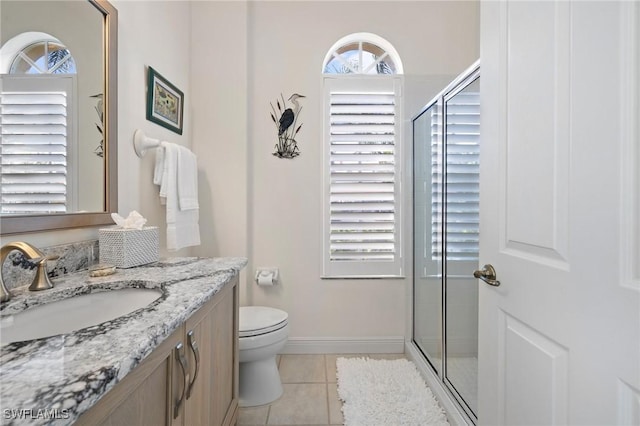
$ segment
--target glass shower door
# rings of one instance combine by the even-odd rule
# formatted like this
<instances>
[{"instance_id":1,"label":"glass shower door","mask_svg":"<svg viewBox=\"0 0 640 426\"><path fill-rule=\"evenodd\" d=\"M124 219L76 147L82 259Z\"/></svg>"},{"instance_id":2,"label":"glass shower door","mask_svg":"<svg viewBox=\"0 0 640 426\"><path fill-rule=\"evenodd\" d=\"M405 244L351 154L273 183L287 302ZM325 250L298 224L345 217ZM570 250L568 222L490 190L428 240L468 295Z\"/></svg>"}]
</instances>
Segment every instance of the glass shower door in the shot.
<instances>
[{"instance_id":1,"label":"glass shower door","mask_svg":"<svg viewBox=\"0 0 640 426\"><path fill-rule=\"evenodd\" d=\"M414 327L414 341L438 374L442 375L443 322L442 259L437 250L441 245L439 234L433 232L435 222L436 227L442 221L434 222L434 212L437 219L439 204L432 191L441 192L443 184L441 177L442 162L437 159L441 157L439 140L442 126L440 111L442 108L440 103L436 102L426 108L413 122L414 143L413 147L414 175L414 293L413 297Z\"/></svg>"},{"instance_id":2,"label":"glass shower door","mask_svg":"<svg viewBox=\"0 0 640 426\"><path fill-rule=\"evenodd\" d=\"M477 416L478 316L478 284L472 273L478 266L479 242L479 177L480 109L479 72L469 76L444 97L445 188L444 192L445 230L444 244L446 253L445 272L445 345L446 361L445 376L448 386L457 393L470 410Z\"/></svg>"},{"instance_id":3,"label":"glass shower door","mask_svg":"<svg viewBox=\"0 0 640 426\"><path fill-rule=\"evenodd\" d=\"M479 163L480 123L479 64L476 64L447 87L413 119L414 259L413 340L443 383L472 421L477 418L478 286L472 272L478 268L479 248Z\"/></svg>"}]
</instances>

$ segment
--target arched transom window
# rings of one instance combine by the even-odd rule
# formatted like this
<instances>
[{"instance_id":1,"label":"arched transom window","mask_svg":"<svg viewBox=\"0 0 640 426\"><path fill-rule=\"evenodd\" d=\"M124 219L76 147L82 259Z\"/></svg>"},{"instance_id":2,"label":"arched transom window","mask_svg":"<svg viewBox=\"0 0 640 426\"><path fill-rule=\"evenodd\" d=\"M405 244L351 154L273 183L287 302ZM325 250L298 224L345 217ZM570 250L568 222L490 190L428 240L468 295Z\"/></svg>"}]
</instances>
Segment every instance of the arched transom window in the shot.
<instances>
[{"instance_id":1,"label":"arched transom window","mask_svg":"<svg viewBox=\"0 0 640 426\"><path fill-rule=\"evenodd\" d=\"M2 62L8 66L8 69L2 70L2 73L13 74L76 74L76 65L71 53L64 44L54 37L46 33L36 32L25 32L8 41L2 49Z\"/></svg>"},{"instance_id":2,"label":"arched transom window","mask_svg":"<svg viewBox=\"0 0 640 426\"><path fill-rule=\"evenodd\" d=\"M323 63L323 74L364 74L369 75L392 74L402 74L403 70L399 55L390 43L375 34L367 33L355 33L342 38L335 43L327 54Z\"/></svg>"}]
</instances>

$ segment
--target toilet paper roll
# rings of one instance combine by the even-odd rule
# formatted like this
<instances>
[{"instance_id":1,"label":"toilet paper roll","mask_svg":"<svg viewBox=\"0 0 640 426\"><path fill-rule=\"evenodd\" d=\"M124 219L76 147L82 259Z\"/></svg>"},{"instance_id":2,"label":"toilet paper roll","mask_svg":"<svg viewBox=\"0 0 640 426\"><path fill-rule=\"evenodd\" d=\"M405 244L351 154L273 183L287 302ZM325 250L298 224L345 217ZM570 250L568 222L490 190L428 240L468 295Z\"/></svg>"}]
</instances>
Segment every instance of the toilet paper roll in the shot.
<instances>
[{"instance_id":1,"label":"toilet paper roll","mask_svg":"<svg viewBox=\"0 0 640 426\"><path fill-rule=\"evenodd\" d=\"M273 286L274 284L274 275L271 273L260 273L258 276L257 281L258 285L263 286Z\"/></svg>"}]
</instances>

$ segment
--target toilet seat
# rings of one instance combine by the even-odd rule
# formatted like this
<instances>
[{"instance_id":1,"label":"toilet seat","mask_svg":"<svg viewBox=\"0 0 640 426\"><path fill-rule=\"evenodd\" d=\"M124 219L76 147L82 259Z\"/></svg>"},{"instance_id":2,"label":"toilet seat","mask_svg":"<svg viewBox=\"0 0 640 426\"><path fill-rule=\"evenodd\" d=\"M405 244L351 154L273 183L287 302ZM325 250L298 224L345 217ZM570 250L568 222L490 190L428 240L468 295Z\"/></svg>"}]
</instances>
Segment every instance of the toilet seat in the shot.
<instances>
[{"instance_id":1,"label":"toilet seat","mask_svg":"<svg viewBox=\"0 0 640 426\"><path fill-rule=\"evenodd\" d=\"M239 318L239 337L250 337L264 334L278 330L286 326L288 317L287 312L274 308L258 306L249 306L245 307L240 307Z\"/></svg>"}]
</instances>

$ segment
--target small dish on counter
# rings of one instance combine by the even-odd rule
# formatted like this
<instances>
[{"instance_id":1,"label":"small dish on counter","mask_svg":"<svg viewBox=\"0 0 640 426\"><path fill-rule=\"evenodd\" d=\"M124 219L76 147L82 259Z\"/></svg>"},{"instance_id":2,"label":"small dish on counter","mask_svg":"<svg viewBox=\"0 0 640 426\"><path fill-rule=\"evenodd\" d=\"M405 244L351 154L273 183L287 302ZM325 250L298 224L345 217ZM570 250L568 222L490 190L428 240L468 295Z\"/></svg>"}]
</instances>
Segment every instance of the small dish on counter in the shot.
<instances>
[{"instance_id":1,"label":"small dish on counter","mask_svg":"<svg viewBox=\"0 0 640 426\"><path fill-rule=\"evenodd\" d=\"M106 264L99 264L92 266L88 269L90 277L101 277L111 275L116 272L116 268L114 265Z\"/></svg>"}]
</instances>

